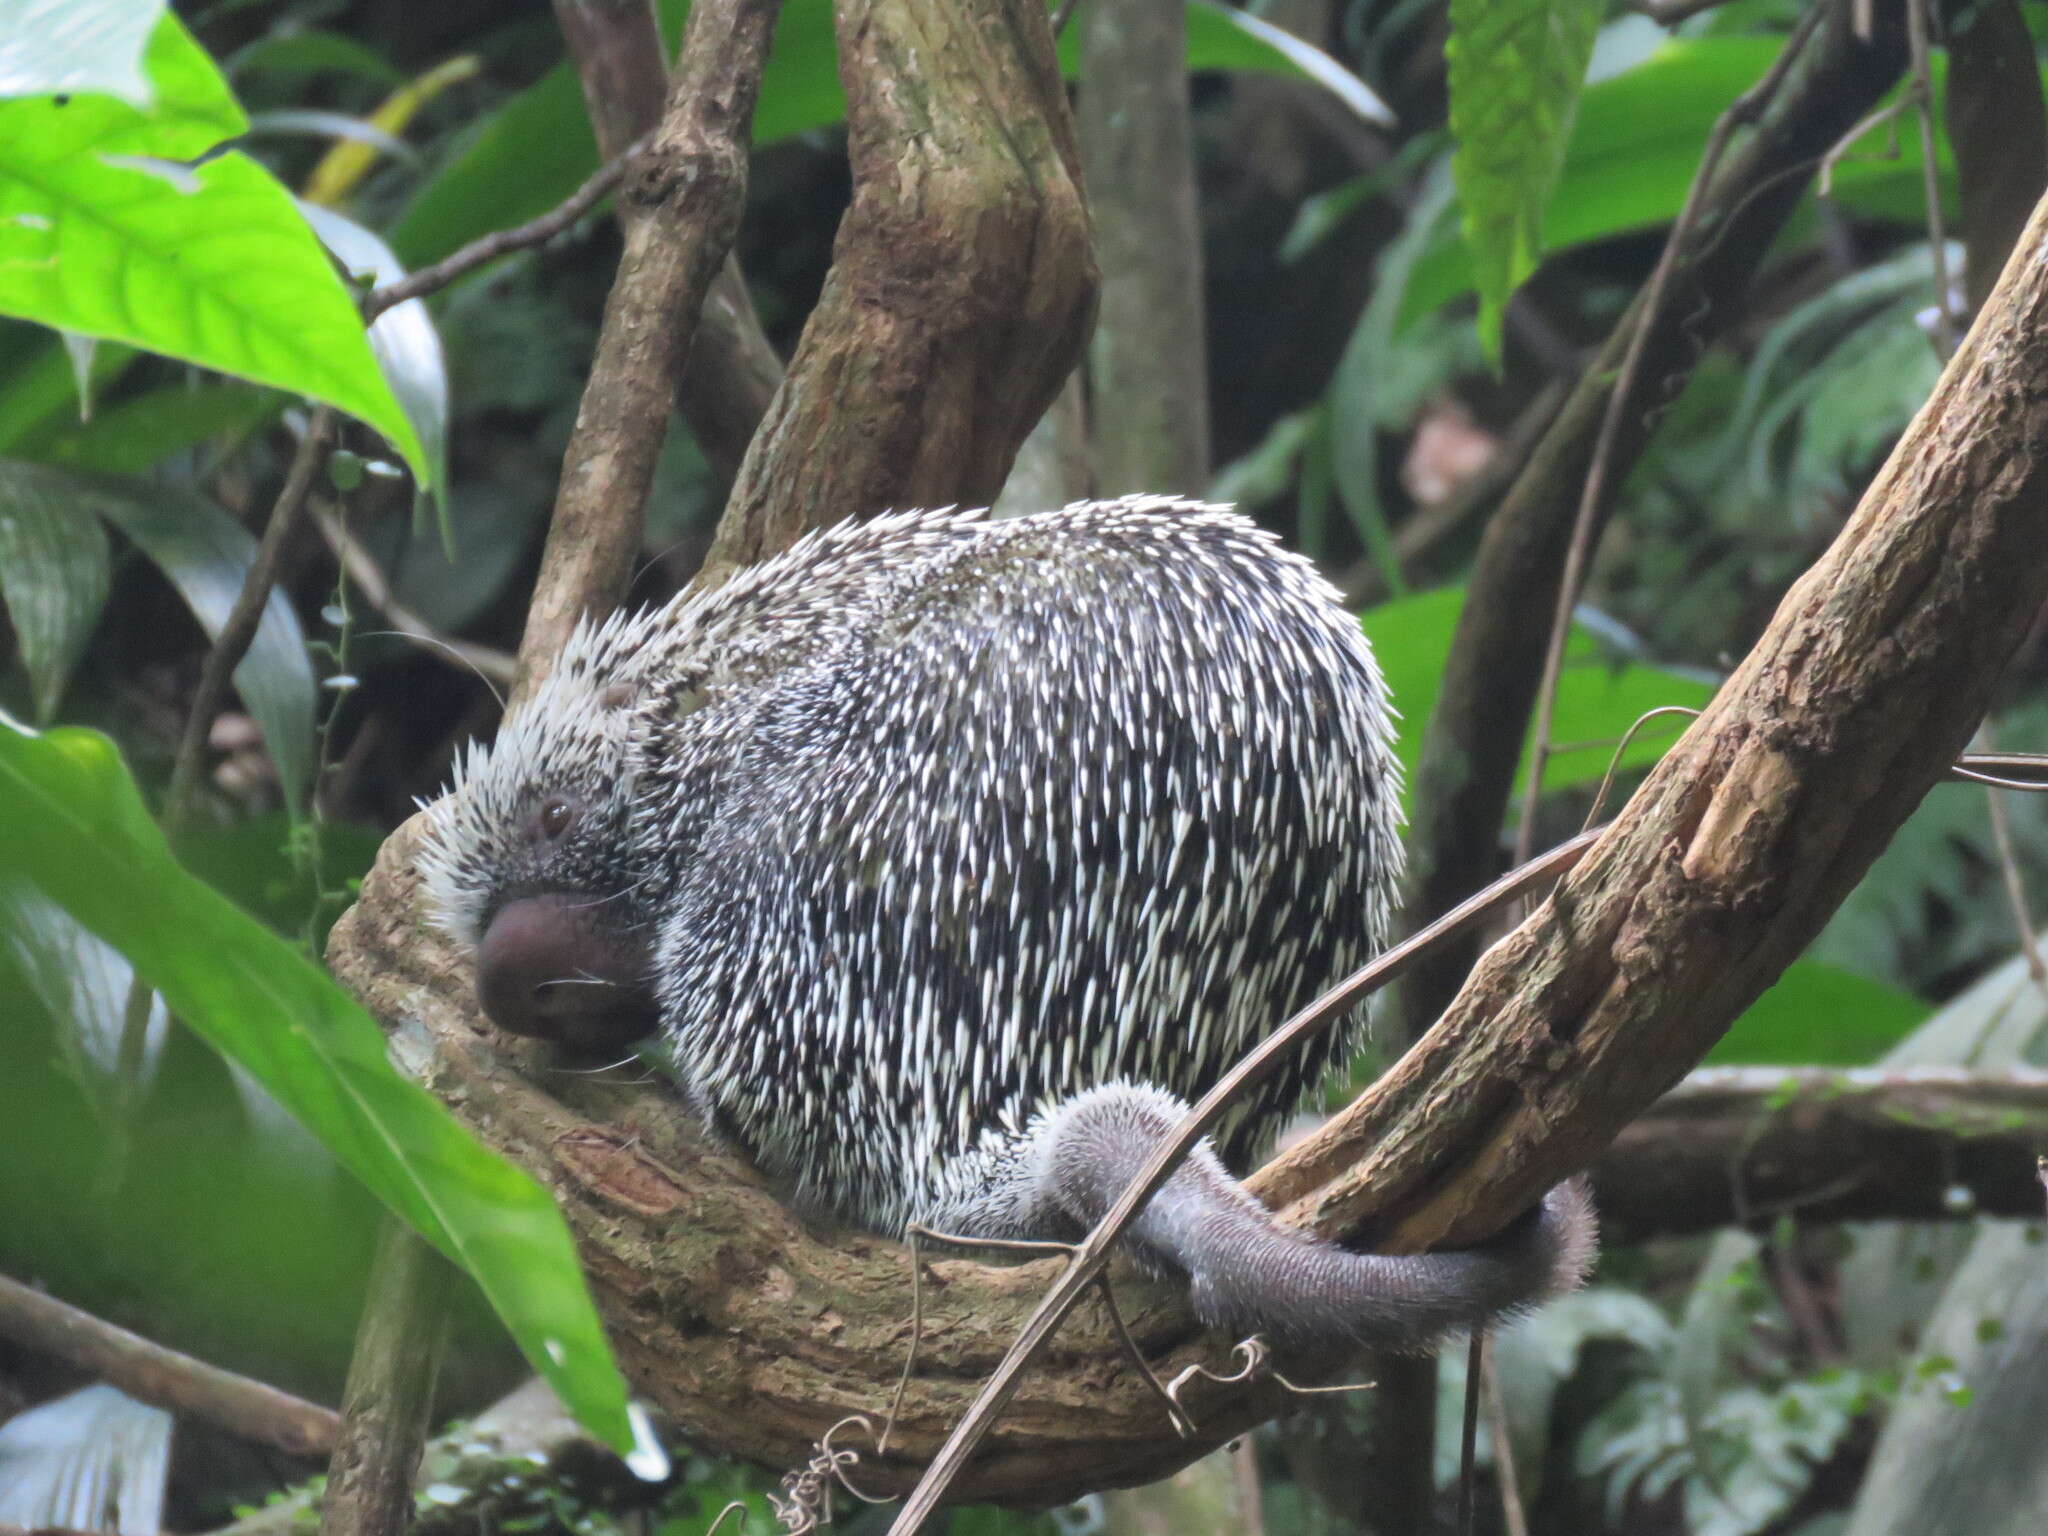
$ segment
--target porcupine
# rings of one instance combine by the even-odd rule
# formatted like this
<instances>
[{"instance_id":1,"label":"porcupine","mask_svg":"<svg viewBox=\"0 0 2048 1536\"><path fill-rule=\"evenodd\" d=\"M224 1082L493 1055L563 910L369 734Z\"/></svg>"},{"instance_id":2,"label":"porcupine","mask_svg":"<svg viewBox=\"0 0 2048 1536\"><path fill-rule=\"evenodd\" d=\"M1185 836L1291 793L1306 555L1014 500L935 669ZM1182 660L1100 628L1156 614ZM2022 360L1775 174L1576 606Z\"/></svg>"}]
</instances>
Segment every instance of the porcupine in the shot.
<instances>
[{"instance_id":1,"label":"porcupine","mask_svg":"<svg viewBox=\"0 0 2048 1536\"><path fill-rule=\"evenodd\" d=\"M1151 496L997 521L962 512L903 513L823 530L711 592L578 629L544 683L488 749L471 749L433 813L422 866L438 921L476 952L480 1004L498 1026L594 1049L665 1031L689 1102L805 1208L897 1236L911 1223L964 1238L1067 1238L1099 1220L1178 1118L1245 1050L1382 943L1400 870L1399 781L1386 690L1366 639L1311 566L1228 509ZM1199 1317L1295 1348L1421 1345L1575 1285L1591 1253L1592 1217L1581 1192L1564 1185L1486 1248L1416 1256L1360 1255L1280 1226L1230 1177L1357 1040L1358 1021L1304 1046L1188 1159L1141 1213L1128 1237L1142 1263L1187 1277Z\"/></svg>"}]
</instances>

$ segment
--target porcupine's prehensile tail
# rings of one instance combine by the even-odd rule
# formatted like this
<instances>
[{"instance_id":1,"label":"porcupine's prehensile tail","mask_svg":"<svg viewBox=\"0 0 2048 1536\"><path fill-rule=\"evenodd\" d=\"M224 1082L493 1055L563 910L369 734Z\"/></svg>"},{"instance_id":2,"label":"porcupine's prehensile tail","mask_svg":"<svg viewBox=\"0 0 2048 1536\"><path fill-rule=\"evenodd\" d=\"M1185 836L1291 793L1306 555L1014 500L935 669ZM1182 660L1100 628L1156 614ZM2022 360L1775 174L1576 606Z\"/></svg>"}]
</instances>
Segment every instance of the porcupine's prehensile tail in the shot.
<instances>
[{"instance_id":1,"label":"porcupine's prehensile tail","mask_svg":"<svg viewBox=\"0 0 2048 1536\"><path fill-rule=\"evenodd\" d=\"M1134 1221L1129 1237L1143 1258L1187 1273L1194 1309L1206 1324L1258 1334L1290 1352L1344 1347L1413 1348L1539 1304L1576 1286L1591 1262L1597 1233L1592 1205L1581 1183L1564 1183L1489 1244L1473 1250L1412 1255L1354 1253L1279 1224L1228 1174L1205 1142L1179 1167ZM1039 1197L1085 1228L1099 1221L1186 1111L1170 1094L1121 1083L1083 1093L1060 1105L1040 1122Z\"/></svg>"}]
</instances>

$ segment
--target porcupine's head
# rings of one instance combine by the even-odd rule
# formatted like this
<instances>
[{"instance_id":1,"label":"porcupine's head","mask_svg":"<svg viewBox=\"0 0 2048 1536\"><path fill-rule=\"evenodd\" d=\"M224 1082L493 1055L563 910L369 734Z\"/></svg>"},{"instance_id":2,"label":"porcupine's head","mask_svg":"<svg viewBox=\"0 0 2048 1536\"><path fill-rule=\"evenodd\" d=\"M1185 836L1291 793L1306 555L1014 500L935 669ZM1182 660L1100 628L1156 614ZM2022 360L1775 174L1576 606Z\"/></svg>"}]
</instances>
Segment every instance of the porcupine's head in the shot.
<instances>
[{"instance_id":1,"label":"porcupine's head","mask_svg":"<svg viewBox=\"0 0 2048 1536\"><path fill-rule=\"evenodd\" d=\"M648 667L661 615L642 613L579 626L545 681L508 717L491 746L473 746L458 759L450 792L432 806L420 863L434 920L474 954L478 1004L499 1028L588 1050L616 1049L652 1031L657 1019L649 973L654 923L648 850L630 833L635 783L633 740L661 704Z\"/></svg>"}]
</instances>

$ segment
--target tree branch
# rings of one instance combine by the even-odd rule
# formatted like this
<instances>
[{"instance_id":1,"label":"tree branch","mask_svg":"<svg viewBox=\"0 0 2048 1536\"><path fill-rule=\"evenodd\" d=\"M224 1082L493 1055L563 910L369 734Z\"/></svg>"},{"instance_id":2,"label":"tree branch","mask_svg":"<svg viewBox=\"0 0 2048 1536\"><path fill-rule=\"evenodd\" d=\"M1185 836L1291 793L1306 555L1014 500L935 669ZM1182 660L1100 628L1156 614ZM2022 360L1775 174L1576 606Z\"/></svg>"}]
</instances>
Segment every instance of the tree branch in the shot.
<instances>
[{"instance_id":1,"label":"tree branch","mask_svg":"<svg viewBox=\"0 0 2048 1536\"><path fill-rule=\"evenodd\" d=\"M639 543L644 508L683 360L691 348L704 298L736 234L746 182L748 134L778 0L700 0L689 16L679 68L653 142L623 182L625 247L565 460L540 572L519 652L526 687L537 682L583 613L607 611L622 598Z\"/></svg>"},{"instance_id":2,"label":"tree branch","mask_svg":"<svg viewBox=\"0 0 2048 1536\"><path fill-rule=\"evenodd\" d=\"M4 1276L0 1276L0 1338L85 1368L140 1401L203 1420L240 1437L298 1456L321 1456L333 1448L339 1417L330 1410L157 1344Z\"/></svg>"},{"instance_id":3,"label":"tree branch","mask_svg":"<svg viewBox=\"0 0 2048 1536\"><path fill-rule=\"evenodd\" d=\"M705 565L712 581L786 547L808 529L893 508L993 502L1019 445L1064 381L1092 318L1096 272L1072 126L1044 7L1029 0L840 0L837 27L855 193L836 240L833 264L786 377L748 453Z\"/></svg>"},{"instance_id":4,"label":"tree branch","mask_svg":"<svg viewBox=\"0 0 2048 1536\"><path fill-rule=\"evenodd\" d=\"M1944 1068L1848 1071L1808 1068L1742 1067L1695 1071L1622 1131L1595 1166L1595 1187L1604 1226L1631 1239L1766 1222L1787 1213L1809 1222L1882 1219L1935 1220L1984 1216L2035 1217L2041 1207L2035 1153L2048 1142L2048 1073L1991 1074Z\"/></svg>"},{"instance_id":5,"label":"tree branch","mask_svg":"<svg viewBox=\"0 0 2048 1536\"><path fill-rule=\"evenodd\" d=\"M1585 1165L1691 1065L1810 940L1976 728L1998 675L2048 596L2048 565L2037 559L2048 507L2048 205L2041 206L1964 344L1830 550L1792 587L1759 643L1552 899L1482 959L1442 1021L1355 1105L1259 1175L1259 1187L1295 1220L1325 1233L1360 1232L1398 1249L1470 1243L1493 1231L1563 1174Z\"/></svg>"},{"instance_id":6,"label":"tree branch","mask_svg":"<svg viewBox=\"0 0 2048 1536\"><path fill-rule=\"evenodd\" d=\"M1481 544L1416 775L1406 922L1418 927L1487 882L1500 865L1500 834L1542 669L1545 635L1566 556L1577 500L1615 381L1644 301L1640 297L1623 316L1493 517ZM1609 469L1613 483L1622 483L1649 438L1649 408L1675 396L1716 334L1731 322L1779 230L1804 195L1818 159L1897 81L1906 55L1896 16L1868 43L1855 37L1844 8L1837 7L1752 134L1729 156L1705 199L1696 237L1672 272L1672 296L1644 345L1639 375L1651 397L1620 418ZM1434 1020L1470 968L1471 951L1451 950L1404 988L1400 1004L1406 1036L1417 1034Z\"/></svg>"},{"instance_id":7,"label":"tree branch","mask_svg":"<svg viewBox=\"0 0 2048 1536\"><path fill-rule=\"evenodd\" d=\"M764 334L736 258L727 253L705 298L677 385L677 405L722 483L729 486L782 374L781 362ZM651 0L555 0L558 23L577 67L587 109L602 157L618 160L659 124L668 87L665 46ZM631 205L623 205L621 218L633 217Z\"/></svg>"}]
</instances>

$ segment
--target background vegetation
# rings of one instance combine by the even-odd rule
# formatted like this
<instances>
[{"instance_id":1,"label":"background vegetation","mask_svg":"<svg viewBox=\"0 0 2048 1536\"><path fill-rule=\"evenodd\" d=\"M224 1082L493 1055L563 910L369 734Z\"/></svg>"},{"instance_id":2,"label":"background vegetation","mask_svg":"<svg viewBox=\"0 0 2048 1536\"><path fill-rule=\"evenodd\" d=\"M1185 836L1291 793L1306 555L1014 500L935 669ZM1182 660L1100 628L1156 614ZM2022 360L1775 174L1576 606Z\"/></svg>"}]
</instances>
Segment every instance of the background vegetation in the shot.
<instances>
[{"instance_id":1,"label":"background vegetation","mask_svg":"<svg viewBox=\"0 0 2048 1536\"><path fill-rule=\"evenodd\" d=\"M209 1361L324 1402L338 1402L382 1201L472 1276L442 1387L444 1415L474 1413L537 1366L599 1439L630 1445L622 1398L549 1203L382 1065L382 1037L312 963L380 843L499 714L621 239L606 204L364 327L362 294L564 202L601 160L554 13L538 1L231 0L178 6L0 2L0 705L0 905L0 1272ZM2013 0L1872 6L1854 68L1773 71L1864 23L1828 0L1606 6L1586 0L1302 0L1185 6L1185 88L1163 108L1117 70L1111 0L1083 0L1060 39L1089 157L1120 106L1149 162L1141 178L1088 159L1106 286L1088 365L1025 450L1005 502L1152 488L1233 500L1315 559L1358 609L1393 684L1417 813L1416 926L1525 852L1577 831L1623 735L1646 709L1702 705L1841 523L1932 383L2048 175L2041 103L2046 8ZM2039 1224L1975 1218L1971 1183L1955 1178L1944 1223L1839 1224L1766 1210L1722 1231L1616 1232L1594 1287L1502 1335L1481 1502L1485 1528L1730 1535L2037 1530L2045 1477L2026 1372L2048 1329ZM1961 785L1934 792L1812 948L1721 1042L1718 1065L2019 1068L2048 1062L2048 990L2027 898L2048 839L2048 806ZM1648 285L1730 105L1807 90L1844 118L1809 144L1738 132L1760 157L1664 301L1667 332L1634 382L1645 413L1610 455L1552 705L1482 716L1523 771L1493 785L1506 816L1438 797L1473 627L1493 615L1524 625L1540 658L1592 439L1550 480L1549 562L1503 583L1481 547L1510 521L1574 388L1618 363L1600 349ZM1321 1400L1175 1482L1045 1515L960 1510L950 1530L1414 1531L1449 1507L1460 1369L1390 1370L1378 1395ZM752 172L735 252L769 347L787 359L822 290L851 187L829 3L785 0L754 120ZM136 1443L70 1394L89 1374L0 1330L0 1522L55 1518L11 1497L68 1453L134 1471ZM682 1452L668 1484L553 1472L487 1511L505 1528L706 1530L729 1494L762 1502L773 1477ZM662 448L632 595L665 596L702 563L736 471L733 444L693 415ZM318 1468L184 1418L155 1527L216 1528ZM2003 681L1984 744L2048 750L2048 653L2031 638ZM226 697L207 664L257 561L272 575ZM1388 1057L1445 1002L1426 975L1381 1015ZM1682 723L1661 719L1621 753L1625 780L1653 762ZM1156 225L1145 180L1187 191ZM1784 216L1760 235L1743 217L1778 196ZM430 1478L421 1508L471 1497Z\"/></svg>"}]
</instances>

